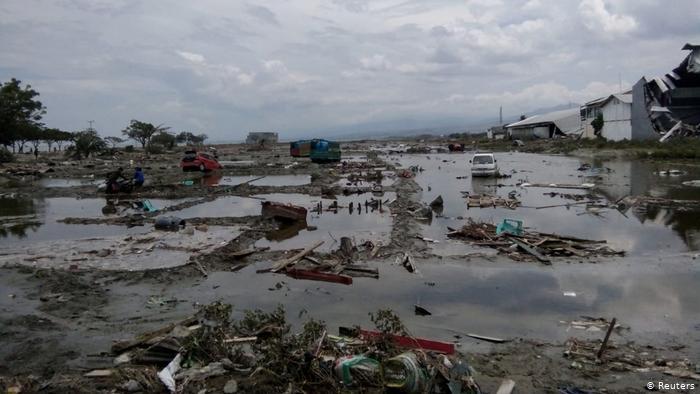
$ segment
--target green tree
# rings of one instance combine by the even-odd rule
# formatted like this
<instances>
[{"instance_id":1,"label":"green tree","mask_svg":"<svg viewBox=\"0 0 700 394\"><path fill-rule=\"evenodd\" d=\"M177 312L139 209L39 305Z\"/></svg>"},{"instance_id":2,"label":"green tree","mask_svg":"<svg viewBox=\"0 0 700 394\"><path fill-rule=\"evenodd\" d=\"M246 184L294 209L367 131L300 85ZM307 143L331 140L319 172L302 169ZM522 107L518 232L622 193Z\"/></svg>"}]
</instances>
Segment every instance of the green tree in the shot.
<instances>
[{"instance_id":1,"label":"green tree","mask_svg":"<svg viewBox=\"0 0 700 394\"><path fill-rule=\"evenodd\" d=\"M62 147L63 143L73 141L73 133L56 129L54 130L57 130L53 132L53 139L57 146L59 151L63 148Z\"/></svg>"},{"instance_id":2,"label":"green tree","mask_svg":"<svg viewBox=\"0 0 700 394\"><path fill-rule=\"evenodd\" d=\"M46 130L42 128L34 126L27 130L26 136L28 140L32 145L35 151L37 151L40 144L45 140L46 136Z\"/></svg>"},{"instance_id":3,"label":"green tree","mask_svg":"<svg viewBox=\"0 0 700 394\"><path fill-rule=\"evenodd\" d=\"M104 141L110 145L112 150L115 150L117 146L118 145L124 142L125 141L121 138L114 136L109 136L104 138Z\"/></svg>"},{"instance_id":4,"label":"green tree","mask_svg":"<svg viewBox=\"0 0 700 394\"><path fill-rule=\"evenodd\" d=\"M43 136L43 142L46 143L49 152L51 152L54 143L58 143L58 140L62 138L61 135L62 131L58 129L54 128L44 129Z\"/></svg>"},{"instance_id":5,"label":"green tree","mask_svg":"<svg viewBox=\"0 0 700 394\"><path fill-rule=\"evenodd\" d=\"M192 143L193 138L195 138L194 134L190 132L184 131L183 131L176 135L176 142L179 143L183 143L188 145Z\"/></svg>"},{"instance_id":6,"label":"green tree","mask_svg":"<svg viewBox=\"0 0 700 394\"><path fill-rule=\"evenodd\" d=\"M591 120L591 126L593 127L595 136L596 135L600 135L600 133L604 125L604 120L603 115L602 113L598 113L598 114L592 122Z\"/></svg>"},{"instance_id":7,"label":"green tree","mask_svg":"<svg viewBox=\"0 0 700 394\"><path fill-rule=\"evenodd\" d=\"M208 140L208 136L205 134L200 134L198 135L194 135L191 142L196 145L202 145L207 138Z\"/></svg>"},{"instance_id":8,"label":"green tree","mask_svg":"<svg viewBox=\"0 0 700 394\"><path fill-rule=\"evenodd\" d=\"M80 132L73 133L73 139L74 145L68 149L76 158L80 159L89 157L92 154L100 152L106 149L106 143L98 134L94 129L88 129Z\"/></svg>"},{"instance_id":9,"label":"green tree","mask_svg":"<svg viewBox=\"0 0 700 394\"><path fill-rule=\"evenodd\" d=\"M40 94L27 85L22 89L20 80L12 78L9 82L4 83L0 85L0 144L6 147L11 146L15 147L15 142L20 142L21 149L28 140L23 133L31 133L35 127L41 126L40 120L45 113L45 107L37 98Z\"/></svg>"},{"instance_id":10,"label":"green tree","mask_svg":"<svg viewBox=\"0 0 700 394\"><path fill-rule=\"evenodd\" d=\"M154 126L153 124L139 121L137 120L131 120L130 125L121 132L127 137L141 144L144 151L156 133L167 131L170 127L163 127L163 125Z\"/></svg>"},{"instance_id":11,"label":"green tree","mask_svg":"<svg viewBox=\"0 0 700 394\"><path fill-rule=\"evenodd\" d=\"M153 136L151 140L150 145L157 145L167 150L172 150L175 146L177 142L176 136L172 134L165 131L161 131Z\"/></svg>"}]
</instances>

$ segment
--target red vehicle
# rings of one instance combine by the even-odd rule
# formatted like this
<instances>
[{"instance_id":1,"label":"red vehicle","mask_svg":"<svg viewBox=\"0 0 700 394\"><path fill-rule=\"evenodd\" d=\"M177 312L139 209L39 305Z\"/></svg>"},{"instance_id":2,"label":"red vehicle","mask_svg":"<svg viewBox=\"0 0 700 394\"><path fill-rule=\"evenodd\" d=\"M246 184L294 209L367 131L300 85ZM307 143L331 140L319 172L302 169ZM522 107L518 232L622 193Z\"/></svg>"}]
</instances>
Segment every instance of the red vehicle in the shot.
<instances>
[{"instance_id":1,"label":"red vehicle","mask_svg":"<svg viewBox=\"0 0 700 394\"><path fill-rule=\"evenodd\" d=\"M186 151L185 156L181 161L180 165L184 171L197 171L206 172L221 169L224 167L217 161L216 157L206 153L203 153L192 150L193 151Z\"/></svg>"}]
</instances>

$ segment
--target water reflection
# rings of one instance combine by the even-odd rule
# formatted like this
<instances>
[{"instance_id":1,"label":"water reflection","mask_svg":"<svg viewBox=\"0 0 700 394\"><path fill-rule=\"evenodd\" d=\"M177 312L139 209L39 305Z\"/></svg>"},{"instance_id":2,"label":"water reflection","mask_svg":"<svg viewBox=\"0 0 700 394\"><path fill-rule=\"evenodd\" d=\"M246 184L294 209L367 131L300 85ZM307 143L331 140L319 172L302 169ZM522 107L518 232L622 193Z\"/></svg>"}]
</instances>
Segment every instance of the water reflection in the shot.
<instances>
[{"instance_id":1,"label":"water reflection","mask_svg":"<svg viewBox=\"0 0 700 394\"><path fill-rule=\"evenodd\" d=\"M136 205L139 200L128 200L113 198L97 198L79 199L66 197L48 198L36 198L26 195L0 196L0 245L11 245L15 243L28 244L34 242L88 238L123 234L125 231L131 233L141 232L146 230L137 228L124 230L123 226L67 224L58 221L64 218L100 218L106 216L137 213L143 210ZM173 200L151 199L151 205L157 209L181 202L186 200Z\"/></svg>"},{"instance_id":2,"label":"water reflection","mask_svg":"<svg viewBox=\"0 0 700 394\"><path fill-rule=\"evenodd\" d=\"M521 182L578 184L592 182L598 186L595 192L604 199L612 202L629 195L646 195L665 198L700 200L700 188L681 185L684 180L700 179L700 167L689 165L672 166L682 171L684 175L673 177L657 175L660 170L669 169L667 164L629 160L586 160L570 157L515 153L496 153L501 171L512 176L504 179L473 179L468 176L468 155L433 154L429 155L404 155L398 159L403 167L418 165L427 170L418 174L415 179L422 189L421 200L427 204L440 194L444 198L443 218L437 218L423 228L424 236L446 241L447 227L458 227L467 218L497 223L506 218L522 219L526 226L539 231L562 234L591 239L606 239L611 247L635 254L657 253L661 251L682 251L700 249L700 212L657 208L622 212L612 209L604 209L597 212L587 211L585 205L536 210L531 207L564 204L571 201L550 192L586 195L587 191L546 188L520 188L515 185ZM494 208L468 209L462 194L463 190L470 193L496 195L506 198L513 190L524 205L516 210ZM581 168L583 163L592 164L590 169Z\"/></svg>"}]
</instances>

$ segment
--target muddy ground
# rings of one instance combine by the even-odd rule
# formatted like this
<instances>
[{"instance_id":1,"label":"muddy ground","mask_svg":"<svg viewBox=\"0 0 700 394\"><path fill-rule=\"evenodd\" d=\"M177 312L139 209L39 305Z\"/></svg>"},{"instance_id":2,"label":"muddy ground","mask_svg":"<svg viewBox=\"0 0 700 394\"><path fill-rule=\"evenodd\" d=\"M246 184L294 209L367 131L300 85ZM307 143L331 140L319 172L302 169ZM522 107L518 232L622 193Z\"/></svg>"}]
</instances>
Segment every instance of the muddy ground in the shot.
<instances>
[{"instance_id":1,"label":"muddy ground","mask_svg":"<svg viewBox=\"0 0 700 394\"><path fill-rule=\"evenodd\" d=\"M81 377L84 372L112 366L111 344L188 317L202 305L221 300L234 305L234 317L241 317L245 309L270 309L283 304L293 325L310 316L324 320L331 327L370 324L366 313L382 308L394 309L414 335L458 343L460 353L476 371L476 379L485 392L494 392L504 377L516 381L516 392L554 392L565 387L608 392L641 392L648 382L698 384L700 344L700 308L697 303L697 212L646 206L643 213L601 208L631 194L700 200L694 190L675 187L679 182L650 175L669 168L682 168L687 179L694 177L696 163L600 162L596 159L522 154L510 151L497 153L502 169L511 166L510 176L488 183L467 179L469 153L438 154L423 143L414 146L428 153L389 153L394 143L344 143L345 165L320 164L290 157L282 144L269 151L250 151L242 145L217 146L224 169L212 174L182 173L178 167L179 153L145 156L135 153L76 162L57 156L41 157L38 163L26 158L0 168L3 198L0 291L0 384L10 387L26 384L28 376L49 391L60 392L67 375L85 392L107 390L97 379ZM449 239L445 234L472 219L496 223L517 213L537 231L606 240L626 256L553 257L549 266L509 252ZM356 278L351 286L296 280L283 275L255 273L320 239L326 242L313 256L319 260L332 260L342 235L352 237L360 252L357 259L379 270L379 279ZM626 328L612 332L612 355L636 354L646 362L589 364L566 355L571 337L590 342L602 340L604 328L575 327L581 316L616 318ZM128 169L140 164L146 172L147 185L128 196L117 196L111 206L95 185L106 172L119 166ZM294 203L310 209L309 225L291 230L259 215L260 199ZM513 189L524 205L566 205L544 210L521 208L512 213L501 208L466 209L460 191L507 196ZM185 228L167 240L152 230L156 217L163 215L187 215ZM579 184L593 179L597 190L534 189L518 186L526 181ZM157 200L160 210L152 213L135 210L130 201ZM412 255L419 272L410 273L394 261L405 253ZM562 192L594 196L597 205L567 205L575 200ZM465 336L469 331L508 340L494 344ZM583 161L611 171L592 174L576 171ZM365 177L378 171L384 174L380 194ZM443 211L426 210L427 204L440 194L445 200ZM420 317L413 315L413 304L428 306L434 315ZM374 198L382 200L382 209L372 209L363 203ZM333 200L338 201L340 213L326 211ZM351 201L365 210L345 212ZM312 216L310 212L321 201L325 210ZM359 174L365 181L347 182L350 174ZM239 258L235 253L252 248L256 252ZM680 369L685 377L668 375ZM560 193L542 200L545 192Z\"/></svg>"}]
</instances>

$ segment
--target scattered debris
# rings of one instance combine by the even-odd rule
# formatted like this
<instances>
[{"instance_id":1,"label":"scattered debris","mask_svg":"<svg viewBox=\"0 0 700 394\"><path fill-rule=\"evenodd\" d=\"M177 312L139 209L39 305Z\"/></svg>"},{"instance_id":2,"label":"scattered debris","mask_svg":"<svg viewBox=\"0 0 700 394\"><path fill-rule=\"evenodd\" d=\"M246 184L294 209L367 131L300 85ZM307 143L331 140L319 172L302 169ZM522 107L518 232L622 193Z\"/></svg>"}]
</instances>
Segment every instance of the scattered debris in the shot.
<instances>
[{"instance_id":1,"label":"scattered debris","mask_svg":"<svg viewBox=\"0 0 700 394\"><path fill-rule=\"evenodd\" d=\"M468 208L504 207L510 209L515 209L521 204L520 201L514 198L504 198L499 196L481 195L477 195L470 194L466 195Z\"/></svg>"},{"instance_id":2,"label":"scattered debris","mask_svg":"<svg viewBox=\"0 0 700 394\"><path fill-rule=\"evenodd\" d=\"M459 230L450 231L447 235L452 238L461 238L471 240L473 245L486 246L497 249L514 260L519 261L533 257L543 263L549 263L548 256L566 256L589 257L603 255L611 256L625 254L621 251L616 251L605 245L606 241L596 241L531 231L524 231L520 237L510 234L505 234L498 235L496 225L485 223L477 223L471 220ZM513 245L526 253L525 255L519 254Z\"/></svg>"},{"instance_id":3,"label":"scattered debris","mask_svg":"<svg viewBox=\"0 0 700 394\"><path fill-rule=\"evenodd\" d=\"M508 342L508 340L499 338L486 336L475 334L468 333L467 336L468 336L472 338L489 342L496 343L503 343Z\"/></svg>"},{"instance_id":4,"label":"scattered debris","mask_svg":"<svg viewBox=\"0 0 700 394\"><path fill-rule=\"evenodd\" d=\"M285 204L268 201L262 201L262 213L263 217L273 217L278 219L296 221L306 221L307 213L307 209L303 207L297 206L290 204Z\"/></svg>"},{"instance_id":5,"label":"scattered debris","mask_svg":"<svg viewBox=\"0 0 700 394\"><path fill-rule=\"evenodd\" d=\"M433 314L423 307L417 304L415 306L414 304L415 313L416 315L421 316L426 316L431 315Z\"/></svg>"},{"instance_id":6,"label":"scattered debris","mask_svg":"<svg viewBox=\"0 0 700 394\"><path fill-rule=\"evenodd\" d=\"M520 186L523 187L553 188L572 189L591 189L595 187L595 184L590 183L576 184L562 184L552 183L548 184L542 183L521 183Z\"/></svg>"}]
</instances>

